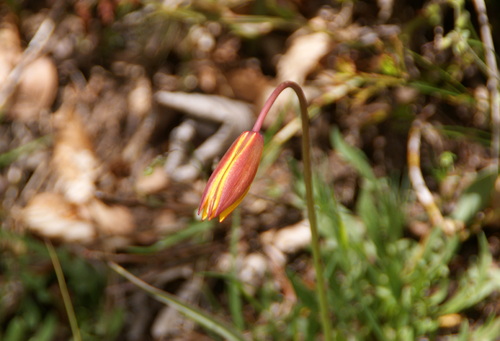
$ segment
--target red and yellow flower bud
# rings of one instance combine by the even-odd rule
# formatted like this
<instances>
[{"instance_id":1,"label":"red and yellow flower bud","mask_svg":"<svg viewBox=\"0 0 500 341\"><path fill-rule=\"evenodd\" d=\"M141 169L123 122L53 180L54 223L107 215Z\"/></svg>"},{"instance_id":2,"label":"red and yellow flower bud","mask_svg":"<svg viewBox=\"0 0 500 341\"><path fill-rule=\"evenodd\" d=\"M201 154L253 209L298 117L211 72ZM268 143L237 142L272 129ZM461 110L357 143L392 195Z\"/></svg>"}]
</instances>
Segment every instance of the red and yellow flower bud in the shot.
<instances>
[{"instance_id":1,"label":"red and yellow flower bud","mask_svg":"<svg viewBox=\"0 0 500 341\"><path fill-rule=\"evenodd\" d=\"M239 205L247 193L258 169L263 149L264 143L262 135L256 131L246 131L241 134L231 146L224 156L211 176L204 191L198 211L201 216L202 220L208 219L209 220L217 216L221 222Z\"/></svg>"}]
</instances>

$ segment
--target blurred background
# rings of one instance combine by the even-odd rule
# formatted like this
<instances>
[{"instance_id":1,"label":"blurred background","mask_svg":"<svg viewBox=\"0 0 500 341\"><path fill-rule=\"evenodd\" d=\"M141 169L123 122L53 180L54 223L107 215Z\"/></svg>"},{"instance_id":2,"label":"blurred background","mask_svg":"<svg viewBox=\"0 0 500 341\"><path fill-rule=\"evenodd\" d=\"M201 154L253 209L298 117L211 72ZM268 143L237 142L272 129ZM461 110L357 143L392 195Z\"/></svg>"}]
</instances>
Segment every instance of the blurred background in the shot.
<instances>
[{"instance_id":1,"label":"blurred background","mask_svg":"<svg viewBox=\"0 0 500 341\"><path fill-rule=\"evenodd\" d=\"M321 340L302 178L300 121L294 93L284 92L264 122L265 151L258 175L240 209L224 222L201 222L195 213L208 176L229 146L242 131L250 129L266 98L279 83L290 79L303 87L309 104L318 214L335 340L499 340L500 220L498 169L498 69L486 57L498 44L500 2L489 0L370 1L366 0L163 0L50 0L38 1L8 0L0 4L0 186L2 227L0 233L0 340L220 340L217 328L204 327L108 268L109 262L122 266L142 280L177 297L195 311L203 311L246 340ZM493 36L493 47L485 43L483 28Z\"/></svg>"}]
</instances>

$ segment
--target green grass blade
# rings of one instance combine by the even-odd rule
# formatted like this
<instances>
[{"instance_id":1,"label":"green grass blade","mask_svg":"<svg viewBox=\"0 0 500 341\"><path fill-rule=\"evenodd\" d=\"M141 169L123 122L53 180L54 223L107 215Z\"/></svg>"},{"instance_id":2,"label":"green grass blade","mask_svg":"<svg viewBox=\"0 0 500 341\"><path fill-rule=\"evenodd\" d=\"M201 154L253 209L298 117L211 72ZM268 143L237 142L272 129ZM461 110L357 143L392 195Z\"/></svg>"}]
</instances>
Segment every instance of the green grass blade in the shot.
<instances>
[{"instance_id":1,"label":"green grass blade","mask_svg":"<svg viewBox=\"0 0 500 341\"><path fill-rule=\"evenodd\" d=\"M81 341L82 339L76 316L64 275L60 262L55 249L50 241L46 241L46 246L54 268L60 289L64 304L67 314L74 340L77 341Z\"/></svg>"},{"instance_id":2,"label":"green grass blade","mask_svg":"<svg viewBox=\"0 0 500 341\"><path fill-rule=\"evenodd\" d=\"M200 233L207 231L214 227L216 225L210 221L197 221L192 223L187 227L175 233L170 235L163 239L150 246L134 246L127 248L128 253L148 254L157 252L179 243L185 240L193 237Z\"/></svg>"},{"instance_id":3,"label":"green grass blade","mask_svg":"<svg viewBox=\"0 0 500 341\"><path fill-rule=\"evenodd\" d=\"M48 145L51 139L51 136L43 136L43 137L36 139L18 147L4 153L0 154L0 168L6 167L23 155L31 153L39 149Z\"/></svg>"},{"instance_id":4,"label":"green grass blade","mask_svg":"<svg viewBox=\"0 0 500 341\"><path fill-rule=\"evenodd\" d=\"M57 329L57 320L56 316L51 314L46 317L42 324L37 331L29 340L30 341L49 341L53 340Z\"/></svg>"},{"instance_id":5,"label":"green grass blade","mask_svg":"<svg viewBox=\"0 0 500 341\"><path fill-rule=\"evenodd\" d=\"M500 334L500 318L491 318L483 324L478 327L470 336L468 340L494 341L499 339L497 338Z\"/></svg>"},{"instance_id":6,"label":"green grass blade","mask_svg":"<svg viewBox=\"0 0 500 341\"><path fill-rule=\"evenodd\" d=\"M446 303L442 305L439 312L441 315L453 313L457 313L474 305L479 303L494 292L500 289L500 271L492 267L492 256L488 249L488 243L484 235L479 235L479 257L477 263L471 267L459 281L460 285L456 293Z\"/></svg>"},{"instance_id":7,"label":"green grass blade","mask_svg":"<svg viewBox=\"0 0 500 341\"><path fill-rule=\"evenodd\" d=\"M119 265L113 262L108 262L109 266L115 271L122 276L149 294L157 300L170 306L176 309L205 328L229 341L245 341L244 337L240 333L216 318L201 310L185 303L181 301L174 296L152 286L138 278Z\"/></svg>"},{"instance_id":8,"label":"green grass blade","mask_svg":"<svg viewBox=\"0 0 500 341\"><path fill-rule=\"evenodd\" d=\"M347 144L343 139L338 129L334 129L331 134L331 142L335 149L341 154L343 158L355 168L360 174L363 178L369 181L376 181L376 178L368 161L368 160L362 151Z\"/></svg>"}]
</instances>

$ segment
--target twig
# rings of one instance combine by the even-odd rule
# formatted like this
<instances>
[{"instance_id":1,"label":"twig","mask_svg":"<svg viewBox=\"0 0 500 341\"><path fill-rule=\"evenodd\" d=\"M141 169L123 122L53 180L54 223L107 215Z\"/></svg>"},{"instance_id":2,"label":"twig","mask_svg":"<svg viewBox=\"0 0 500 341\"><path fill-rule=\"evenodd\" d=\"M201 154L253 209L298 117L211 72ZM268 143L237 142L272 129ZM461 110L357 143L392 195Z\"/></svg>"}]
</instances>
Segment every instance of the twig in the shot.
<instances>
[{"instance_id":1,"label":"twig","mask_svg":"<svg viewBox=\"0 0 500 341\"><path fill-rule=\"evenodd\" d=\"M415 119L408 134L408 144L407 148L408 160L408 171L411 183L419 201L426 210L432 225L437 226L441 225L443 221L443 216L439 210L435 202L431 192L427 187L424 178L420 169L420 142L422 135L422 126L425 124L419 119Z\"/></svg>"},{"instance_id":2,"label":"twig","mask_svg":"<svg viewBox=\"0 0 500 341\"><path fill-rule=\"evenodd\" d=\"M422 131L426 123L423 119L417 118L413 123L409 133L407 149L407 160L409 171L409 177L418 200L422 204L428 215L432 226L439 226L446 234L450 235L457 231L457 225L450 219L444 218L434 199L433 195L427 187L420 168L420 151Z\"/></svg>"},{"instance_id":3,"label":"twig","mask_svg":"<svg viewBox=\"0 0 500 341\"><path fill-rule=\"evenodd\" d=\"M421 136L422 128L424 124L420 119L416 119L413 123L409 133L407 149L407 158L410 180L418 198L419 202L423 205L429 216L430 221L435 226L441 225L443 221L443 217L435 202L432 194L426 185L420 167L420 156Z\"/></svg>"},{"instance_id":4,"label":"twig","mask_svg":"<svg viewBox=\"0 0 500 341\"><path fill-rule=\"evenodd\" d=\"M500 107L498 87L498 81L499 77L498 68L495 55L495 50L485 4L484 0L474 0L473 2L478 13L478 20L480 27L481 36L484 46L485 59L487 67L488 77L487 85L490 95L491 125L492 123L492 138L491 145L492 155L497 172L498 172L500 151Z\"/></svg>"},{"instance_id":5,"label":"twig","mask_svg":"<svg viewBox=\"0 0 500 341\"><path fill-rule=\"evenodd\" d=\"M171 135L170 147L165 166L166 172L177 181L189 182L197 177L202 165L206 165L224 150L229 147L232 141L244 130L248 130L253 119L253 112L251 107L243 102L219 96L202 94L160 91L155 94L156 101L160 104L185 113L194 119L184 121ZM195 133L199 133L201 129L207 126L206 120L220 124L218 130L208 138L193 152L190 158L188 148Z\"/></svg>"}]
</instances>

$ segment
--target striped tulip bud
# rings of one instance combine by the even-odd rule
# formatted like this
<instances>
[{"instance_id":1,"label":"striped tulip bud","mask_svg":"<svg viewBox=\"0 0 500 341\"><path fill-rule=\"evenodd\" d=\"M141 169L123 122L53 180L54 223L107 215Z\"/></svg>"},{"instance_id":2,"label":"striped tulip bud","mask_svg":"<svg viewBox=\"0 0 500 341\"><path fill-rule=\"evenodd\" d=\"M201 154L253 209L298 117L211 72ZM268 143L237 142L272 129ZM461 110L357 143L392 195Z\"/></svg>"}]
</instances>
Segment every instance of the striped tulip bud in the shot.
<instances>
[{"instance_id":1,"label":"striped tulip bud","mask_svg":"<svg viewBox=\"0 0 500 341\"><path fill-rule=\"evenodd\" d=\"M209 179L202 196L201 202L198 211L201 216L202 220L208 219L209 220L217 216L221 222L239 205L247 193L258 169L263 149L264 143L262 135L257 131L245 131L234 142L224 156Z\"/></svg>"}]
</instances>

